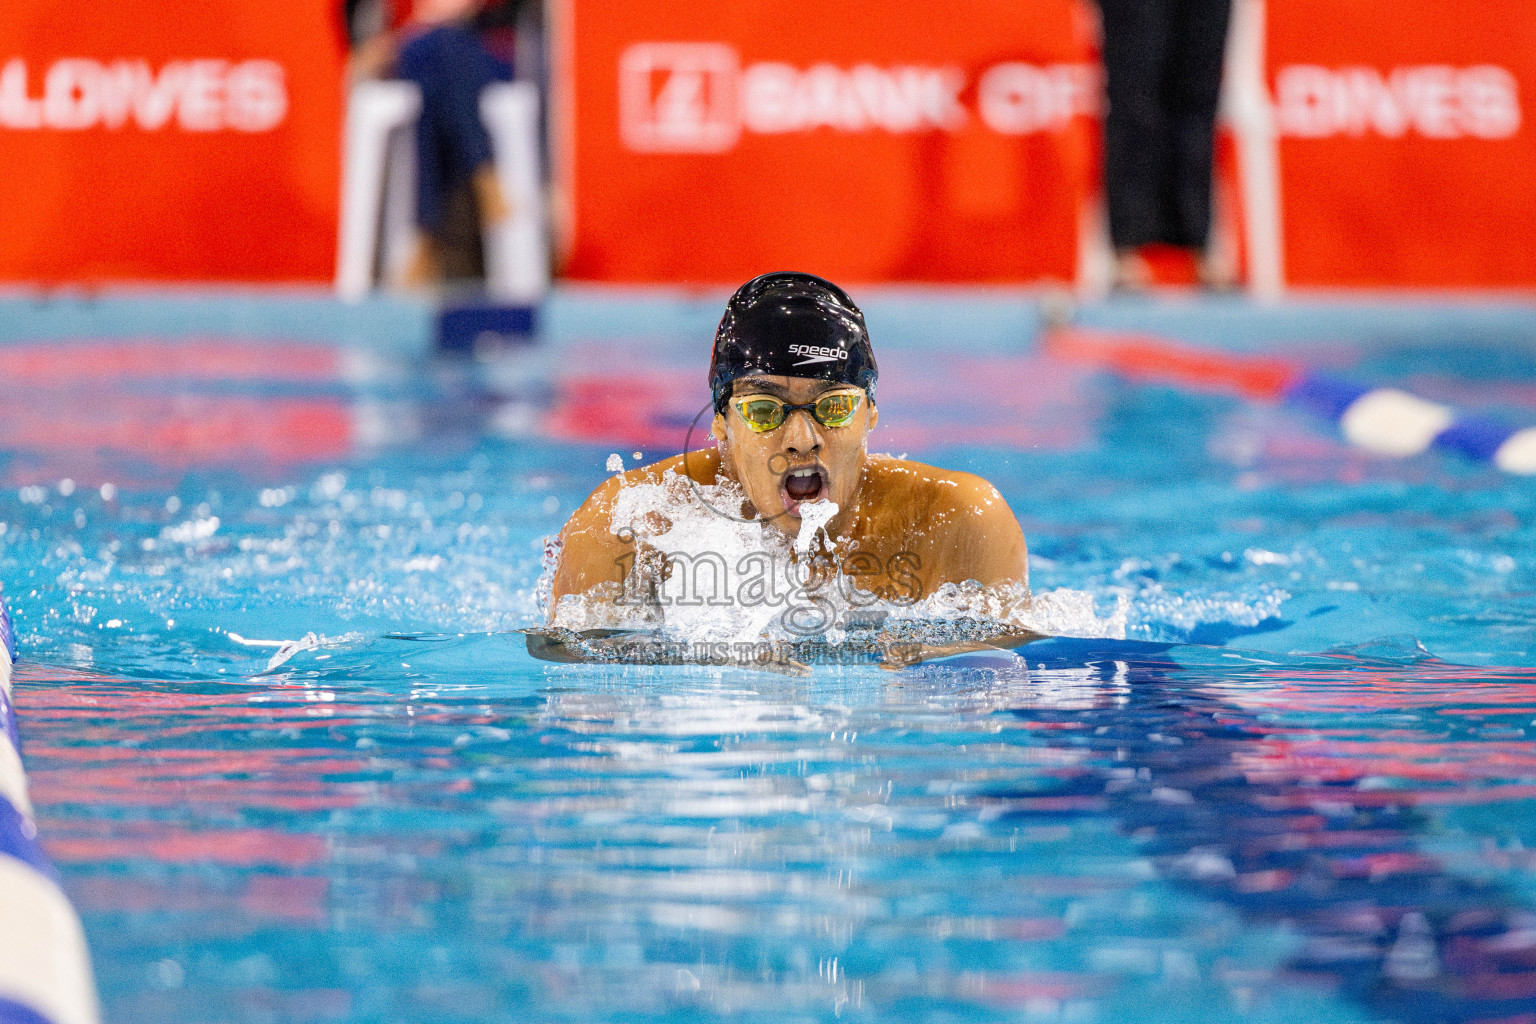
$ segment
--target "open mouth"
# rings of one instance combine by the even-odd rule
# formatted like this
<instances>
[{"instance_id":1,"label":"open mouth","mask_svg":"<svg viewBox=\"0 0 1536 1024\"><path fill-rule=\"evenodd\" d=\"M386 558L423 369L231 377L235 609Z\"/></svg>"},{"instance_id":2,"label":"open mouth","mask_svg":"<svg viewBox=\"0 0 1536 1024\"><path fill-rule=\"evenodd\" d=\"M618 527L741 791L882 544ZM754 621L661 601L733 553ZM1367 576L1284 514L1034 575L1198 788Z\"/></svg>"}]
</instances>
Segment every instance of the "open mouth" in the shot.
<instances>
[{"instance_id":1,"label":"open mouth","mask_svg":"<svg viewBox=\"0 0 1536 1024\"><path fill-rule=\"evenodd\" d=\"M798 517L800 505L805 502L813 502L821 500L829 495L829 489L825 471L817 466L807 466L789 470L784 476L781 483L781 494L785 510L789 515Z\"/></svg>"}]
</instances>

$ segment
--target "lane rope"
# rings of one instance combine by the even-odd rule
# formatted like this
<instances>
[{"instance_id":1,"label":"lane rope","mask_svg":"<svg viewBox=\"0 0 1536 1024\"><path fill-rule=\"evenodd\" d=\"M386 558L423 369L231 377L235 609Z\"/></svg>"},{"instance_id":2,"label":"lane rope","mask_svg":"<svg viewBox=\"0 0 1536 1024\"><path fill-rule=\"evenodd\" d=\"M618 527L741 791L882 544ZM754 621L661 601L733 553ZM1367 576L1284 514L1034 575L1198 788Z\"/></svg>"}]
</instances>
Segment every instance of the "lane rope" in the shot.
<instances>
[{"instance_id":1,"label":"lane rope","mask_svg":"<svg viewBox=\"0 0 1536 1024\"><path fill-rule=\"evenodd\" d=\"M1274 357L1212 352L1149 335L1059 327L1044 332L1042 350L1052 358L1114 372L1129 379L1174 384L1194 389L1234 394L1256 401L1289 405L1334 422L1350 443L1379 455L1402 458L1437 448L1520 475L1536 475L1536 426L1519 427L1485 416L1470 415L1395 388L1372 387L1313 370L1298 362Z\"/></svg>"},{"instance_id":2,"label":"lane rope","mask_svg":"<svg viewBox=\"0 0 1536 1024\"><path fill-rule=\"evenodd\" d=\"M40 845L21 760L19 737L12 697L12 675L16 654L14 631L6 604L0 599L0 1024L96 1024L100 1017L84 934L78 916L59 886L59 876Z\"/></svg>"}]
</instances>

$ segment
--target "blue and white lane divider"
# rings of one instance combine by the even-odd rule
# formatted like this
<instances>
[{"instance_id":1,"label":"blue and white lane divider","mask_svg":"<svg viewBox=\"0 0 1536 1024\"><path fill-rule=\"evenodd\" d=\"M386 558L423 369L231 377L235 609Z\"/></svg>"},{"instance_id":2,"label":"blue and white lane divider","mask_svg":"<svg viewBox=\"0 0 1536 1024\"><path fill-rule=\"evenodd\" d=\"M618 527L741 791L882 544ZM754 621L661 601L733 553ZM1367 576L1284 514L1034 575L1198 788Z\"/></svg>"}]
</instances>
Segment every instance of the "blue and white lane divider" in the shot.
<instances>
[{"instance_id":1,"label":"blue and white lane divider","mask_svg":"<svg viewBox=\"0 0 1536 1024\"><path fill-rule=\"evenodd\" d=\"M0 1024L95 1024L99 1015L86 944L78 916L59 887L57 874L40 847L20 756L11 684L16 648L9 612L0 601L0 736Z\"/></svg>"},{"instance_id":2,"label":"blue and white lane divider","mask_svg":"<svg viewBox=\"0 0 1536 1024\"><path fill-rule=\"evenodd\" d=\"M1490 418L1460 415L1452 408L1391 388L1371 388L1323 375L1308 373L1299 376L1283 393L1284 402L1336 421L1347 441L1373 452L1394 457L1407 457L1423 453L1432 447L1453 452L1476 461L1489 463L1506 472L1523 475L1536 475L1536 427L1516 428Z\"/></svg>"},{"instance_id":3,"label":"blue and white lane divider","mask_svg":"<svg viewBox=\"0 0 1536 1024\"><path fill-rule=\"evenodd\" d=\"M1127 377L1237 393L1257 401L1276 402L1302 409L1336 423L1348 442L1382 456L1409 457L1437 447L1518 475L1536 475L1536 427L1515 427L1490 418L1460 414L1451 407L1431 402L1398 389L1366 386L1314 371L1302 364L1282 358L1235 354L1193 348L1150 335L1055 327L1043 335L1044 352L1058 359L1114 371Z\"/></svg>"}]
</instances>

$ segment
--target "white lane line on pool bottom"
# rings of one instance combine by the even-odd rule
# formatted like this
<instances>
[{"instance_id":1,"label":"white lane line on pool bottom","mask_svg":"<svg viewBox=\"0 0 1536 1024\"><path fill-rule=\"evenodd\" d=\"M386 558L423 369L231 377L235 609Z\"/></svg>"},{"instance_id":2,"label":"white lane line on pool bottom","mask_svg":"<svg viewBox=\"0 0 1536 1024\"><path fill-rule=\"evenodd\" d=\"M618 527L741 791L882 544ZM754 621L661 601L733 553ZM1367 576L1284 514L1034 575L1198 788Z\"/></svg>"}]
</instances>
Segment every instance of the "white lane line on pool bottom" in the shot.
<instances>
[{"instance_id":1,"label":"white lane line on pool bottom","mask_svg":"<svg viewBox=\"0 0 1536 1024\"><path fill-rule=\"evenodd\" d=\"M1349 405L1340 419L1340 428L1349 442L1378 453L1398 457L1412 456L1426 451L1437 436L1453 423L1455 415L1450 408L1426 401L1401 390L1387 388L1366 392Z\"/></svg>"},{"instance_id":2,"label":"white lane line on pool bottom","mask_svg":"<svg viewBox=\"0 0 1536 1024\"><path fill-rule=\"evenodd\" d=\"M0 906L5 912L5 928L0 929L0 995L33 1008L54 1024L97 1024L99 1014L84 935L72 906L53 882L28 865L9 857L0 856Z\"/></svg>"}]
</instances>

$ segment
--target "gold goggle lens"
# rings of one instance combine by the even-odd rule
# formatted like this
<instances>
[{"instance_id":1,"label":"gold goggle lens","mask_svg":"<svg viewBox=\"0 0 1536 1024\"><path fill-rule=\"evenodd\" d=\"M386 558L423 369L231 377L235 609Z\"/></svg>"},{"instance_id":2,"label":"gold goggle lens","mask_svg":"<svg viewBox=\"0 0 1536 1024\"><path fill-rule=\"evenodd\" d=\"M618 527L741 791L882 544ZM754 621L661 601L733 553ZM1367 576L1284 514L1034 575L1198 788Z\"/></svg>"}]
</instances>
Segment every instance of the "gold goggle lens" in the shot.
<instances>
[{"instance_id":1,"label":"gold goggle lens","mask_svg":"<svg viewBox=\"0 0 1536 1024\"><path fill-rule=\"evenodd\" d=\"M784 403L772 398L761 397L737 401L736 408L749 427L756 432L765 432L775 429L783 423L785 418Z\"/></svg>"},{"instance_id":2,"label":"gold goggle lens","mask_svg":"<svg viewBox=\"0 0 1536 1024\"><path fill-rule=\"evenodd\" d=\"M819 399L813 411L815 418L825 426L834 428L846 426L853 418L861 403L862 396L856 393L846 392L826 395Z\"/></svg>"},{"instance_id":3,"label":"gold goggle lens","mask_svg":"<svg viewBox=\"0 0 1536 1024\"><path fill-rule=\"evenodd\" d=\"M819 423L828 428L840 428L849 424L861 405L863 394L856 392L834 392L820 397L816 402L805 405L791 405L773 396L753 396L737 399L732 403L749 428L755 432L763 433L776 429L784 423L789 412L798 409L808 409Z\"/></svg>"}]
</instances>

